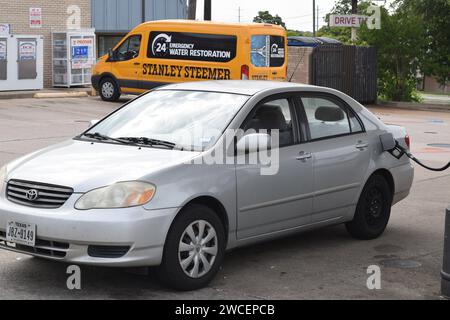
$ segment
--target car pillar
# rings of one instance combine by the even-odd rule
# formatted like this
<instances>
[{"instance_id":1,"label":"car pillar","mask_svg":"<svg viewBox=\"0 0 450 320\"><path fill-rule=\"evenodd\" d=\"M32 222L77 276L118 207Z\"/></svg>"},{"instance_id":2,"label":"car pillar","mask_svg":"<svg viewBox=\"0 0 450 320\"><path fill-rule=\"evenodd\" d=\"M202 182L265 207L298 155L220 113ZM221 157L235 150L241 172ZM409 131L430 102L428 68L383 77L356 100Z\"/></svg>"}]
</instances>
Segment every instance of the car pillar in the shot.
<instances>
[{"instance_id":1,"label":"car pillar","mask_svg":"<svg viewBox=\"0 0 450 320\"><path fill-rule=\"evenodd\" d=\"M441 293L445 298L450 299L450 206L446 211L445 232L444 245L444 249L443 268L441 272Z\"/></svg>"}]
</instances>

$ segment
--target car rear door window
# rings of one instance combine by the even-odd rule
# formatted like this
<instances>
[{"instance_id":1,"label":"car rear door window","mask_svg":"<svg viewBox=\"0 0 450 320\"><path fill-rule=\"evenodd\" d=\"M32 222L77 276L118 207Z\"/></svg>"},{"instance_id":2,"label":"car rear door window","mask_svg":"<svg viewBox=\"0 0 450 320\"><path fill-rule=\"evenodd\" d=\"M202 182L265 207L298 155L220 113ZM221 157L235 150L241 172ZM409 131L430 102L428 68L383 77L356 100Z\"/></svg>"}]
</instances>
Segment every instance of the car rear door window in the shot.
<instances>
[{"instance_id":1,"label":"car rear door window","mask_svg":"<svg viewBox=\"0 0 450 320\"><path fill-rule=\"evenodd\" d=\"M309 127L310 137L313 140L349 134L358 132L362 132L362 128L360 122L352 112L350 112L334 99L322 97L302 97L301 101L303 105Z\"/></svg>"}]
</instances>

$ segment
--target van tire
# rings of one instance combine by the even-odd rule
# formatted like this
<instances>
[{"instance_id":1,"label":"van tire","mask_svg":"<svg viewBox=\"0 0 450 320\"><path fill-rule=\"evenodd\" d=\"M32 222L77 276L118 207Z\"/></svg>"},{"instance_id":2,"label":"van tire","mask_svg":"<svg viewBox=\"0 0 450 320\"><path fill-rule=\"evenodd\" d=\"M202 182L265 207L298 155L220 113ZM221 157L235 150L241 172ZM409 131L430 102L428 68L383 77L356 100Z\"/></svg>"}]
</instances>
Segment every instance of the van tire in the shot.
<instances>
[{"instance_id":1,"label":"van tire","mask_svg":"<svg viewBox=\"0 0 450 320\"><path fill-rule=\"evenodd\" d=\"M351 222L346 223L346 228L350 235L355 238L361 240L370 240L375 239L382 235L386 228L390 218L393 196L391 189L386 179L382 175L376 174L370 177L364 188L358 201L354 218Z\"/></svg>"},{"instance_id":2,"label":"van tire","mask_svg":"<svg viewBox=\"0 0 450 320\"><path fill-rule=\"evenodd\" d=\"M218 215L209 207L199 204L190 204L184 208L175 219L168 233L164 248L162 263L156 270L159 280L165 285L176 290L185 291L195 290L207 286L217 273L222 263L225 252L226 242L225 229ZM186 232L191 225L197 240L207 239L209 234L215 234L215 238L205 243L206 249L201 249L197 245L189 244L196 248L191 251L182 252L180 244L190 242L191 238ZM197 276L189 276L188 273L194 269L194 258L184 269L181 262L192 255L196 257L198 266L197 269ZM203 222L205 226L203 236L200 233L197 222ZM211 262L210 267L206 269L202 259L208 259L207 261ZM206 250L214 247L216 255L206 253Z\"/></svg>"},{"instance_id":3,"label":"van tire","mask_svg":"<svg viewBox=\"0 0 450 320\"><path fill-rule=\"evenodd\" d=\"M102 100L104 101L113 102L117 101L120 97L121 93L120 94L120 89L115 80L110 77L105 77L100 81L99 90L99 94Z\"/></svg>"}]
</instances>

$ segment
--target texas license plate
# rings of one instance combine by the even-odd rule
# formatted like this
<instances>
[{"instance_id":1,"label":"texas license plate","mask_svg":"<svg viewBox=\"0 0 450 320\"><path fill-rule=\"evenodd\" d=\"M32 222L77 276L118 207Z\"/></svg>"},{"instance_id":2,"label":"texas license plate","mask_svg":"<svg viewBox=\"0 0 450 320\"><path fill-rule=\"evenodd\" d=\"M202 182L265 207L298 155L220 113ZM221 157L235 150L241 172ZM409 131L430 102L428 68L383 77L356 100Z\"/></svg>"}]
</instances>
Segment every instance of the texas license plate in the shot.
<instances>
[{"instance_id":1,"label":"texas license plate","mask_svg":"<svg viewBox=\"0 0 450 320\"><path fill-rule=\"evenodd\" d=\"M6 238L7 242L9 242L29 246L35 246L36 226L35 224L24 223L13 221L8 221L7 224Z\"/></svg>"}]
</instances>

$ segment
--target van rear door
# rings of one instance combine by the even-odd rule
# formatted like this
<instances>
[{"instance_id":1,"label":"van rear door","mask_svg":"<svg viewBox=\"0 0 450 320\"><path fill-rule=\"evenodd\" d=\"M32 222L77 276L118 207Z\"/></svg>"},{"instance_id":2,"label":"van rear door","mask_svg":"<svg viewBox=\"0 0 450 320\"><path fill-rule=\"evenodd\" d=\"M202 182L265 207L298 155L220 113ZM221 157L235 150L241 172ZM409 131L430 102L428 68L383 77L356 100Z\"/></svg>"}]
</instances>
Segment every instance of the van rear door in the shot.
<instances>
[{"instance_id":1,"label":"van rear door","mask_svg":"<svg viewBox=\"0 0 450 320\"><path fill-rule=\"evenodd\" d=\"M255 80L285 80L286 76L285 63L286 63L285 50L285 36L269 35L259 35L252 35L251 40L251 55L250 59L251 63L250 70L250 79Z\"/></svg>"}]
</instances>

